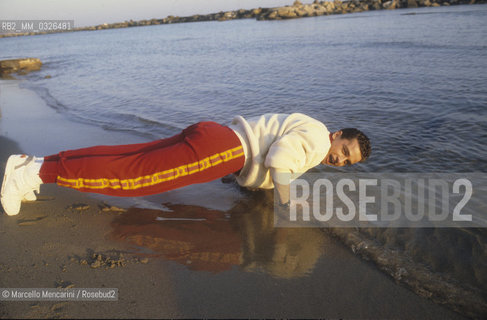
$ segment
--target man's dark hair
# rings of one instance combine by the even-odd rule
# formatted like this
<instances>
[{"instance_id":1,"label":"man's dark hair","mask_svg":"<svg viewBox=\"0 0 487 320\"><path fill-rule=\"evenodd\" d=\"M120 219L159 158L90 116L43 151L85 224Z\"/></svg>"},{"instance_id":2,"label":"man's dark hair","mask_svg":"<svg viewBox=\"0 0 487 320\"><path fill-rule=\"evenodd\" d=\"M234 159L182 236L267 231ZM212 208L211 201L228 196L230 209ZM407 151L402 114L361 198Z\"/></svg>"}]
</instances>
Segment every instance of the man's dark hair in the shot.
<instances>
[{"instance_id":1,"label":"man's dark hair","mask_svg":"<svg viewBox=\"0 0 487 320\"><path fill-rule=\"evenodd\" d=\"M356 138L359 144L361 154L362 158L360 162L364 161L370 156L371 152L371 147L369 138L361 131L355 128L344 128L346 129L341 129L342 133L341 138L352 140Z\"/></svg>"}]
</instances>

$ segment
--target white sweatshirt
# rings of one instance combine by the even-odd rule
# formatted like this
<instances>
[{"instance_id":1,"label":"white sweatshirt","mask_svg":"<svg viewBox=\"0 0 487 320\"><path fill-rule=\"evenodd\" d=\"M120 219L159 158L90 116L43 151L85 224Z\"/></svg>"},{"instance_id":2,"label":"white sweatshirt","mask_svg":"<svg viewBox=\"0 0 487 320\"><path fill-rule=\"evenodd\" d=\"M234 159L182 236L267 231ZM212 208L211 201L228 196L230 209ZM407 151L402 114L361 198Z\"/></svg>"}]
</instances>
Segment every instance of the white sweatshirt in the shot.
<instances>
[{"instance_id":1,"label":"white sweatshirt","mask_svg":"<svg viewBox=\"0 0 487 320\"><path fill-rule=\"evenodd\" d=\"M301 174L322 162L328 152L331 145L329 137L329 132L325 125L319 121L300 113L291 114L266 114L246 120L240 116L236 116L229 127L237 134L243 146L245 154L245 164L237 178L237 182L244 187L270 189L274 187L273 180L281 184L289 184L289 180L278 179L281 173Z\"/></svg>"}]
</instances>

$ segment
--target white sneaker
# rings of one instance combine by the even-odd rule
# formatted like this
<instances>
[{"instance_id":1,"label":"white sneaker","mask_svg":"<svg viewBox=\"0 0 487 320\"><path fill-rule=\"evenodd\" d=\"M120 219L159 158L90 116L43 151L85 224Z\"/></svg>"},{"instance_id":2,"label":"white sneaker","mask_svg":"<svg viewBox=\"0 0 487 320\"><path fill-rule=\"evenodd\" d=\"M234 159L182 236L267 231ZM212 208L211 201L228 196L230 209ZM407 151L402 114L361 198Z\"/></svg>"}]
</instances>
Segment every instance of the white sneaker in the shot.
<instances>
[{"instance_id":1,"label":"white sneaker","mask_svg":"<svg viewBox=\"0 0 487 320\"><path fill-rule=\"evenodd\" d=\"M3 180L1 194L1 202L5 212L9 215L17 215L20 210L22 200L27 200L32 201L36 199L34 191L38 190L42 181L39 176L39 171L42 164L43 158L36 158L31 156L21 155L13 155L9 157L6 165L4 178Z\"/></svg>"}]
</instances>

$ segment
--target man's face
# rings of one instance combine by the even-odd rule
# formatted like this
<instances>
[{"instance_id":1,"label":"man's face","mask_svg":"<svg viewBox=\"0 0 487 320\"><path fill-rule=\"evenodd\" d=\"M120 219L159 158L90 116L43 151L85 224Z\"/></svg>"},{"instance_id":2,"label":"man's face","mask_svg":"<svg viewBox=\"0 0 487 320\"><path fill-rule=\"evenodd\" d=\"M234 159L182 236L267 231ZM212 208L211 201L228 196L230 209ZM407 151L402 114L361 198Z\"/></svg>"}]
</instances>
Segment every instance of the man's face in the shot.
<instances>
[{"instance_id":1,"label":"man's face","mask_svg":"<svg viewBox=\"0 0 487 320\"><path fill-rule=\"evenodd\" d=\"M332 134L333 140L330 149L328 153L322 162L324 164L335 166L339 166L351 165L359 162L362 158L358 141L356 138L352 139L352 140L341 138L342 132L338 131Z\"/></svg>"}]
</instances>

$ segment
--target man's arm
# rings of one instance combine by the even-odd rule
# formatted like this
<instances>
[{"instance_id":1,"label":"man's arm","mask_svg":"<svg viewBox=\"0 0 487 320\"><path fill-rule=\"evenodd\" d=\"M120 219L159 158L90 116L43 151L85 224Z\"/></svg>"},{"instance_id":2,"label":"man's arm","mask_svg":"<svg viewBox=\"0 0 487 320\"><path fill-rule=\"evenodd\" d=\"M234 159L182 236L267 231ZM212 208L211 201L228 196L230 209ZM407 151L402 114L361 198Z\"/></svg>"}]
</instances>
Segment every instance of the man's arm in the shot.
<instances>
[{"instance_id":1,"label":"man's arm","mask_svg":"<svg viewBox=\"0 0 487 320\"><path fill-rule=\"evenodd\" d=\"M282 204L289 204L290 198L290 187L291 186L287 185L280 184L274 181L274 185L277 191L279 198L279 203Z\"/></svg>"},{"instance_id":2,"label":"man's arm","mask_svg":"<svg viewBox=\"0 0 487 320\"><path fill-rule=\"evenodd\" d=\"M280 169L272 168L271 167L270 172L273 182L275 190L276 189L279 199L279 204L288 204L290 199L290 172L285 171Z\"/></svg>"}]
</instances>

